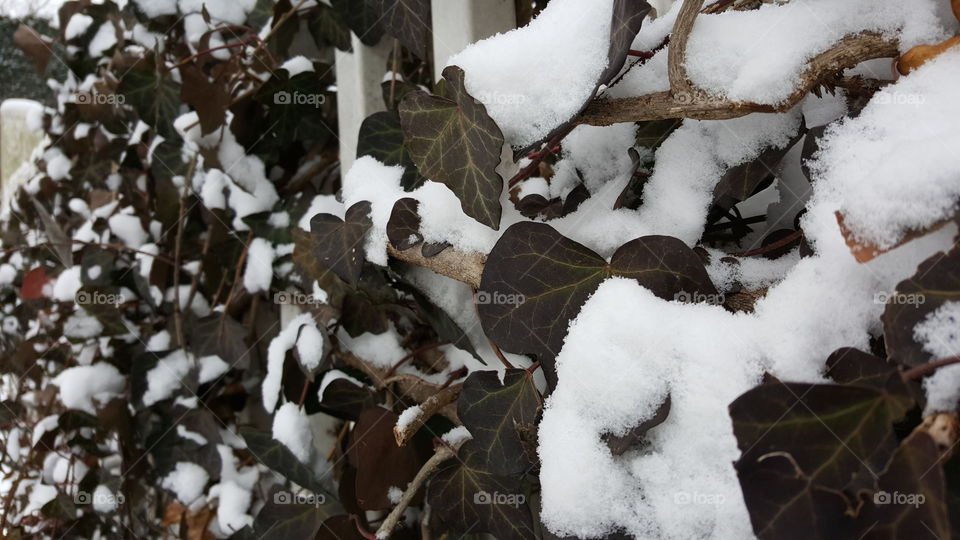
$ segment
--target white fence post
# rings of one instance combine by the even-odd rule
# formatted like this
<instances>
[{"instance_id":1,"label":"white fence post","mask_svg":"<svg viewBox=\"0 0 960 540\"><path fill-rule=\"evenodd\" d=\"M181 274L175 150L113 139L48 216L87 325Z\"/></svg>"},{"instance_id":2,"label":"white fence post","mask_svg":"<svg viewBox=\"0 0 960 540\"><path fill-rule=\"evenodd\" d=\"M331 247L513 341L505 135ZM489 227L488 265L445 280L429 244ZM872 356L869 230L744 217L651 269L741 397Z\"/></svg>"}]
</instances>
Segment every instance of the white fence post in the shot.
<instances>
[{"instance_id":1,"label":"white fence post","mask_svg":"<svg viewBox=\"0 0 960 540\"><path fill-rule=\"evenodd\" d=\"M8 185L8 181L21 165L29 160L34 149L43 139L43 131L38 132L31 129L28 116L42 114L43 106L35 101L24 99L7 99L0 104L0 192L5 200L9 194L7 192L13 187Z\"/></svg>"},{"instance_id":2,"label":"white fence post","mask_svg":"<svg viewBox=\"0 0 960 540\"><path fill-rule=\"evenodd\" d=\"M432 0L433 49L434 55L435 78L438 79L449 58L464 49L467 45L498 33L510 30L516 27L516 15L515 0Z\"/></svg>"},{"instance_id":3,"label":"white fence post","mask_svg":"<svg viewBox=\"0 0 960 540\"><path fill-rule=\"evenodd\" d=\"M354 162L356 154L359 128L365 118L374 113L385 109L382 96L381 84L391 49L392 40L385 37L378 45L371 47L362 44L356 36L351 34L353 53L347 53L336 50L335 61L338 100L337 100L341 171L341 177L345 176Z\"/></svg>"}]
</instances>

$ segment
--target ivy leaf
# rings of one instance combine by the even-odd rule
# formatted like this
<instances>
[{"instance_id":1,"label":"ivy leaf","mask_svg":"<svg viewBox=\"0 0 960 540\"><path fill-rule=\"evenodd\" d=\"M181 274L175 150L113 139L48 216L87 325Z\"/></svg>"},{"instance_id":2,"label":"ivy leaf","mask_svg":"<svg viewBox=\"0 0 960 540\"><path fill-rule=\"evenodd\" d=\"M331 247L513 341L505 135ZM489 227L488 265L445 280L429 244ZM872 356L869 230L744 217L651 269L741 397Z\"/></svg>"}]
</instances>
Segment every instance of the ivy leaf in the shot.
<instances>
[{"instance_id":1,"label":"ivy leaf","mask_svg":"<svg viewBox=\"0 0 960 540\"><path fill-rule=\"evenodd\" d=\"M231 96L226 85L215 80L211 82L207 76L195 62L180 66L180 71L182 83L181 92L181 99L193 108L197 113L201 128L201 134L206 135L216 130L224 124L227 110L231 102Z\"/></svg>"},{"instance_id":2,"label":"ivy leaf","mask_svg":"<svg viewBox=\"0 0 960 540\"><path fill-rule=\"evenodd\" d=\"M851 503L842 492L816 485L797 466L790 454L769 454L758 461L748 465L737 462L737 472L755 535L762 540L781 540L787 538L858 538L854 533L855 522L846 515Z\"/></svg>"},{"instance_id":3,"label":"ivy leaf","mask_svg":"<svg viewBox=\"0 0 960 540\"><path fill-rule=\"evenodd\" d=\"M399 116L396 111L381 111L367 117L361 125L358 137L357 152L357 157L368 155L373 157L385 164L404 167L404 172L401 183L405 190L410 191L422 184L425 180L418 172L412 160L404 147L404 139Z\"/></svg>"},{"instance_id":4,"label":"ivy leaf","mask_svg":"<svg viewBox=\"0 0 960 540\"><path fill-rule=\"evenodd\" d=\"M678 239L660 236L638 238L623 245L613 255L609 264L592 250L563 236L549 225L531 222L520 222L507 229L492 250L485 265L478 294L478 314L485 333L503 349L513 353L537 355L552 380L552 360L560 351L570 321L576 317L585 301L606 278L613 276L632 278L662 298L673 301L682 292L693 298L717 293L696 253Z\"/></svg>"},{"instance_id":5,"label":"ivy leaf","mask_svg":"<svg viewBox=\"0 0 960 540\"><path fill-rule=\"evenodd\" d=\"M888 468L879 480L879 489L872 498L868 498L859 520L866 532L858 538L878 539L921 538L932 536L936 538L951 538L951 531L946 500L946 482L943 469L940 464L941 457L936 444L927 433L915 431L901 443Z\"/></svg>"},{"instance_id":6,"label":"ivy leaf","mask_svg":"<svg viewBox=\"0 0 960 540\"><path fill-rule=\"evenodd\" d=\"M309 15L307 27L319 49L331 45L342 51L350 52L352 50L349 30L342 25L339 15L332 7L322 3L318 3Z\"/></svg>"},{"instance_id":7,"label":"ivy leaf","mask_svg":"<svg viewBox=\"0 0 960 540\"><path fill-rule=\"evenodd\" d=\"M498 229L502 210L500 202L503 182L496 169L500 162L501 151L504 140L500 129L487 113L484 105L470 96L464 86L464 73L458 66L448 66L443 72L440 94L435 96L419 90L408 93L400 104L399 112L407 148L418 170L427 178L446 184L460 200L463 211L469 216L494 229Z\"/></svg>"},{"instance_id":8,"label":"ivy leaf","mask_svg":"<svg viewBox=\"0 0 960 540\"><path fill-rule=\"evenodd\" d=\"M607 67L598 80L598 85L608 84L619 73L625 62L627 55L644 19L651 9L646 0L615 0L613 8Z\"/></svg>"},{"instance_id":9,"label":"ivy leaf","mask_svg":"<svg viewBox=\"0 0 960 540\"><path fill-rule=\"evenodd\" d=\"M31 61L37 73L42 74L45 72L51 56L53 43L39 35L34 29L29 26L21 23L17 28L13 35L13 41L17 48L23 52Z\"/></svg>"},{"instance_id":10,"label":"ivy leaf","mask_svg":"<svg viewBox=\"0 0 960 540\"><path fill-rule=\"evenodd\" d=\"M178 135L173 126L173 120L179 115L180 105L180 87L168 74L160 75L152 68L152 62L140 61L135 67L124 74L119 83L117 92L125 97L125 102L134 108L142 121L154 128L157 133L167 139L177 139Z\"/></svg>"},{"instance_id":11,"label":"ivy leaf","mask_svg":"<svg viewBox=\"0 0 960 540\"><path fill-rule=\"evenodd\" d=\"M622 435L607 434L602 437L604 441L610 449L612 455L618 456L622 455L629 450L639 447L646 441L646 435L649 430L663 423L669 415L671 407L671 396L668 394L664 401L657 409L652 417L642 422Z\"/></svg>"},{"instance_id":12,"label":"ivy leaf","mask_svg":"<svg viewBox=\"0 0 960 540\"><path fill-rule=\"evenodd\" d=\"M299 461L284 444L274 439L269 432L243 426L238 429L252 455L255 459L273 471L280 474L298 485L306 488L318 495L322 495L327 498L326 504L335 504L336 500L319 481L313 471Z\"/></svg>"},{"instance_id":13,"label":"ivy leaf","mask_svg":"<svg viewBox=\"0 0 960 540\"><path fill-rule=\"evenodd\" d=\"M465 380L458 404L458 416L473 436L474 448L488 472L492 474L507 476L524 472L533 465L525 458L523 442L517 426L534 426L543 405L541 397L534 384L532 375L525 369L509 369L504 372L502 385L497 371L475 371Z\"/></svg>"},{"instance_id":14,"label":"ivy leaf","mask_svg":"<svg viewBox=\"0 0 960 540\"><path fill-rule=\"evenodd\" d=\"M412 198L402 198L395 203L387 224L387 236L392 246L398 250L404 251L415 246L423 241L423 236L419 233L421 219L418 213L419 202Z\"/></svg>"},{"instance_id":15,"label":"ivy leaf","mask_svg":"<svg viewBox=\"0 0 960 540\"><path fill-rule=\"evenodd\" d=\"M361 412L366 409L376 406L376 395L370 390L360 386L344 378L338 378L330 382L325 388L320 401L321 409L333 416L352 421L357 421Z\"/></svg>"},{"instance_id":16,"label":"ivy leaf","mask_svg":"<svg viewBox=\"0 0 960 540\"><path fill-rule=\"evenodd\" d=\"M729 407L735 435L743 454L737 464L738 471L749 469L770 453L789 453L800 471L809 476L811 482L828 489L840 490L851 487L851 483L865 473L873 480L885 469L896 448L896 440L892 427L893 419L884 394L879 390L863 386L819 385L778 382L759 385L737 398Z\"/></svg>"},{"instance_id":17,"label":"ivy leaf","mask_svg":"<svg viewBox=\"0 0 960 540\"><path fill-rule=\"evenodd\" d=\"M902 378L896 365L874 355L852 348L840 348L829 356L826 362L826 375L838 383L846 385L859 385L875 388L885 393L892 418L895 422L900 419L911 409L917 405L914 396L923 396L918 388L911 388Z\"/></svg>"},{"instance_id":18,"label":"ivy leaf","mask_svg":"<svg viewBox=\"0 0 960 540\"><path fill-rule=\"evenodd\" d=\"M755 160L733 167L726 172L714 189L713 194L714 203L724 210L728 210L738 203L747 200L769 181L775 177L776 169L787 153L799 140L806 132L802 128L799 133L789 142L782 147L771 146L765 149Z\"/></svg>"},{"instance_id":19,"label":"ivy leaf","mask_svg":"<svg viewBox=\"0 0 960 540\"><path fill-rule=\"evenodd\" d=\"M915 274L897 285L895 295L889 298L882 318L887 353L892 360L911 366L918 366L936 358L933 354L924 349L924 343L919 342L915 333L917 325L923 322L946 303L960 301L960 274L956 270L960 265L960 248L955 248L947 253L937 253L919 265Z\"/></svg>"},{"instance_id":20,"label":"ivy leaf","mask_svg":"<svg viewBox=\"0 0 960 540\"><path fill-rule=\"evenodd\" d=\"M368 46L374 46L381 40L384 32L380 10L380 0L331 0L332 7L362 43Z\"/></svg>"},{"instance_id":21,"label":"ivy leaf","mask_svg":"<svg viewBox=\"0 0 960 540\"><path fill-rule=\"evenodd\" d=\"M365 261L364 242L367 232L373 224L370 218L371 205L370 201L361 201L351 206L346 212L343 220L331 214L318 214L311 219L311 250L313 255L323 267L328 269L350 285L356 287Z\"/></svg>"},{"instance_id":22,"label":"ivy leaf","mask_svg":"<svg viewBox=\"0 0 960 540\"><path fill-rule=\"evenodd\" d=\"M490 533L500 539L536 539L532 516L520 478L494 475L484 468L481 454L476 447L475 441L467 441L459 450L457 459L449 461L439 469L428 486L427 498L431 507L445 525L460 533Z\"/></svg>"},{"instance_id":23,"label":"ivy leaf","mask_svg":"<svg viewBox=\"0 0 960 540\"><path fill-rule=\"evenodd\" d=\"M186 325L186 338L192 352L198 357L213 355L217 356L230 366L243 368L248 364L251 350L247 345L247 330L237 321L225 313L215 313L208 316L195 320L192 324Z\"/></svg>"},{"instance_id":24,"label":"ivy leaf","mask_svg":"<svg viewBox=\"0 0 960 540\"><path fill-rule=\"evenodd\" d=\"M357 469L356 484L356 497L361 508L365 510L384 510L394 506L387 495L390 487L407 486L425 461L418 455L415 445L398 446L393 433L393 429L399 417L394 413L380 407L373 407L362 412L351 433L347 454L350 464Z\"/></svg>"},{"instance_id":25,"label":"ivy leaf","mask_svg":"<svg viewBox=\"0 0 960 540\"><path fill-rule=\"evenodd\" d=\"M386 33L398 39L405 48L422 59L428 58L432 35L431 26L431 0L379 0L379 12L383 20L383 25Z\"/></svg>"},{"instance_id":26,"label":"ivy leaf","mask_svg":"<svg viewBox=\"0 0 960 540\"><path fill-rule=\"evenodd\" d=\"M324 115L324 107L331 94L328 90L328 84L333 81L328 77L319 75L330 71L320 66L316 71L306 71L292 76L284 69L279 69L260 88L255 97L257 101L266 106L268 111L266 121L267 132L257 146L270 150L284 150L293 142L314 141L324 141L336 132L330 128ZM283 26L290 28L296 28L292 21Z\"/></svg>"}]
</instances>

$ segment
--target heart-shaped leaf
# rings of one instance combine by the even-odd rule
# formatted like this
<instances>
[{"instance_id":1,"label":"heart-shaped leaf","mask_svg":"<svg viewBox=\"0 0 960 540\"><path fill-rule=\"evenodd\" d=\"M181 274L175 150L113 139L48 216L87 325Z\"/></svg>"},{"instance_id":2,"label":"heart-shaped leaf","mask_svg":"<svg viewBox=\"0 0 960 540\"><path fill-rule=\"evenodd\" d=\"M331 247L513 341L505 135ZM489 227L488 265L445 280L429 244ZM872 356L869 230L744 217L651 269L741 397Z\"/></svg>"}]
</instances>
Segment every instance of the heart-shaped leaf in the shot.
<instances>
[{"instance_id":1,"label":"heart-shaped leaf","mask_svg":"<svg viewBox=\"0 0 960 540\"><path fill-rule=\"evenodd\" d=\"M960 248L955 248L947 253L937 253L919 265L915 274L897 285L895 294L886 299L887 304L883 316L884 336L887 352L891 359L909 366L918 366L936 358L934 352L945 338L936 335L952 327L955 333L958 322L951 314L960 298L960 254Z\"/></svg>"},{"instance_id":2,"label":"heart-shaped leaf","mask_svg":"<svg viewBox=\"0 0 960 540\"><path fill-rule=\"evenodd\" d=\"M388 239L393 247L401 251L409 249L422 242L424 238L419 231L421 219L418 213L419 202L411 198L402 198L395 203L387 224L387 233Z\"/></svg>"},{"instance_id":3,"label":"heart-shaped leaf","mask_svg":"<svg viewBox=\"0 0 960 540\"><path fill-rule=\"evenodd\" d=\"M735 435L743 454L737 464L738 470L745 470L770 453L789 453L799 469L814 483L829 489L846 489L857 476L867 476L874 481L885 468L896 448L896 440L892 427L893 421L884 392L864 386L818 385L777 382L757 386L737 398L729 407Z\"/></svg>"},{"instance_id":4,"label":"heart-shaped leaf","mask_svg":"<svg viewBox=\"0 0 960 540\"><path fill-rule=\"evenodd\" d=\"M418 172L404 145L404 138L399 116L396 111L380 111L366 118L361 125L358 137L357 150L357 157L368 155L373 157L387 165L404 167L404 172L401 183L405 190L410 191L421 185L425 180Z\"/></svg>"},{"instance_id":5,"label":"heart-shaped leaf","mask_svg":"<svg viewBox=\"0 0 960 540\"><path fill-rule=\"evenodd\" d=\"M447 185L460 200L462 209L467 215L492 228L498 229L502 210L500 202L503 182L496 169L500 162L501 149L504 141L501 130L487 113L484 105L470 96L464 85L464 73L459 67L449 66L443 70L444 80L438 85L439 95L432 95L419 90L408 93L401 103L399 110L406 146L420 173L430 179Z\"/></svg>"},{"instance_id":6,"label":"heart-shaped leaf","mask_svg":"<svg viewBox=\"0 0 960 540\"><path fill-rule=\"evenodd\" d=\"M379 12L382 19L382 23L386 33L398 39L404 47L422 59L428 58L432 35L431 28L431 0L373 0L379 2Z\"/></svg>"},{"instance_id":7,"label":"heart-shaped leaf","mask_svg":"<svg viewBox=\"0 0 960 540\"><path fill-rule=\"evenodd\" d=\"M488 472L498 475L511 475L523 472L532 465L525 457L522 439L517 426L535 426L542 404L542 399L534 384L532 374L523 369L509 369L504 372L502 384L498 371L480 371L471 373L464 383L458 403L458 416L473 437L473 446L483 461Z\"/></svg>"},{"instance_id":8,"label":"heart-shaped leaf","mask_svg":"<svg viewBox=\"0 0 960 540\"><path fill-rule=\"evenodd\" d=\"M846 385L860 385L875 388L885 393L888 398L887 403L891 410L891 418L898 420L917 404L914 395L922 395L918 388L912 388L902 378L896 365L886 360L853 348L840 348L829 356L826 362L826 375L838 383Z\"/></svg>"},{"instance_id":9,"label":"heart-shaped leaf","mask_svg":"<svg viewBox=\"0 0 960 540\"><path fill-rule=\"evenodd\" d=\"M375 46L382 38L384 31L382 23L382 16L380 10L380 0L331 0L331 5L340 17L364 45Z\"/></svg>"},{"instance_id":10,"label":"heart-shaped leaf","mask_svg":"<svg viewBox=\"0 0 960 540\"><path fill-rule=\"evenodd\" d=\"M117 92L123 96L126 103L132 106L144 122L154 128L157 133L167 139L175 139L179 137L173 126L173 120L179 115L180 103L180 86L167 74L158 74L152 62L144 60L137 63L134 69L129 70L123 75L117 88Z\"/></svg>"},{"instance_id":11,"label":"heart-shaped leaf","mask_svg":"<svg viewBox=\"0 0 960 540\"><path fill-rule=\"evenodd\" d=\"M613 7L609 49L608 50L608 65L598 80L598 84L609 84L619 72L624 64L631 46L639 31L644 19L651 9L646 0L615 0Z\"/></svg>"},{"instance_id":12,"label":"heart-shaped leaf","mask_svg":"<svg viewBox=\"0 0 960 540\"><path fill-rule=\"evenodd\" d=\"M484 468L481 454L476 448L475 441L467 441L459 450L457 459L448 461L435 475L428 486L427 500L443 524L462 534L488 532L501 539L535 539L533 521L523 486L519 478L494 475Z\"/></svg>"},{"instance_id":13,"label":"heart-shaped leaf","mask_svg":"<svg viewBox=\"0 0 960 540\"><path fill-rule=\"evenodd\" d=\"M270 433L250 427L241 427L239 431L252 455L255 459L270 469L298 485L308 489L318 495L322 495L327 498L327 504L335 504L336 500L325 488L310 469L301 463L284 444L274 439Z\"/></svg>"},{"instance_id":14,"label":"heart-shaped leaf","mask_svg":"<svg viewBox=\"0 0 960 540\"><path fill-rule=\"evenodd\" d=\"M613 276L632 278L662 298L672 300L682 297L697 298L715 295L716 291L699 257L679 239L662 236L650 236L636 239L621 246L613 255L609 264L592 250L563 236L549 225L532 222L521 222L510 227L493 248L485 265L477 298L479 316L485 333L503 349L513 353L537 355L552 379L552 360L560 351L570 322L604 279Z\"/></svg>"},{"instance_id":15,"label":"heart-shaped leaf","mask_svg":"<svg viewBox=\"0 0 960 540\"><path fill-rule=\"evenodd\" d=\"M370 218L371 205L370 201L360 201L347 209L344 220L330 214L318 214L310 220L311 230L310 249L318 264L331 271L344 281L355 288L359 280L365 260L364 243L367 232L373 224Z\"/></svg>"},{"instance_id":16,"label":"heart-shaped leaf","mask_svg":"<svg viewBox=\"0 0 960 540\"><path fill-rule=\"evenodd\" d=\"M350 464L357 469L355 489L358 503L363 510L384 510L394 506L387 495L391 487L405 488L414 477L424 462L418 454L415 445L398 446L392 430L398 419L398 415L381 407L373 407L362 412L351 433L347 454Z\"/></svg>"}]
</instances>

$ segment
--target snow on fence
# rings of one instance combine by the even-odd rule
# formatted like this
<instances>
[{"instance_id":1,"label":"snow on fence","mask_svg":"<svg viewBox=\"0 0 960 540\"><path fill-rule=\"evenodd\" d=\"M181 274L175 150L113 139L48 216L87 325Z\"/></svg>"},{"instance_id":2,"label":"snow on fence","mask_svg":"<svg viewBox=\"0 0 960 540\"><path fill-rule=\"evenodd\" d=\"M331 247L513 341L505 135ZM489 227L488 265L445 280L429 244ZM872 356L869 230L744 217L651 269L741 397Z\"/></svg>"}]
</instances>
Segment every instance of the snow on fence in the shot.
<instances>
[{"instance_id":1,"label":"snow on fence","mask_svg":"<svg viewBox=\"0 0 960 540\"><path fill-rule=\"evenodd\" d=\"M346 174L355 159L359 127L366 117L385 108L381 91L382 75L391 50L391 40L385 39L373 47L364 46L356 37L352 36L353 53L336 52L336 78L340 97L337 101L340 145L341 175ZM516 27L515 0L432 0L433 44L435 75L437 79L448 58L473 42Z\"/></svg>"}]
</instances>

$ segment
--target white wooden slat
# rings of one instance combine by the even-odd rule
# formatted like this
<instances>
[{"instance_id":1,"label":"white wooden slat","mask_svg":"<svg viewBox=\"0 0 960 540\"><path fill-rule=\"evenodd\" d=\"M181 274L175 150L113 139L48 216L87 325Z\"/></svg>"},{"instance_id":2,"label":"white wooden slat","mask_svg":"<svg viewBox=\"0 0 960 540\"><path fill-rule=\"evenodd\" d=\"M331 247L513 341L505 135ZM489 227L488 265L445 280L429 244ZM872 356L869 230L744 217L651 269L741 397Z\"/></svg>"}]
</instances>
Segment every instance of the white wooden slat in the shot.
<instances>
[{"instance_id":1,"label":"white wooden slat","mask_svg":"<svg viewBox=\"0 0 960 540\"><path fill-rule=\"evenodd\" d=\"M337 50L335 60L338 95L337 103L340 146L341 176L347 173L355 160L359 128L364 119L371 114L385 109L382 96L381 85L391 49L392 39L383 39L378 45L371 47L362 44L354 34L351 38L353 52L347 53Z\"/></svg>"},{"instance_id":2,"label":"white wooden slat","mask_svg":"<svg viewBox=\"0 0 960 540\"><path fill-rule=\"evenodd\" d=\"M464 49L467 45L490 36L513 29L516 25L516 17L515 0L432 0L431 9L432 24L434 29L433 44L435 71L435 78L439 79L442 71L450 57Z\"/></svg>"}]
</instances>

